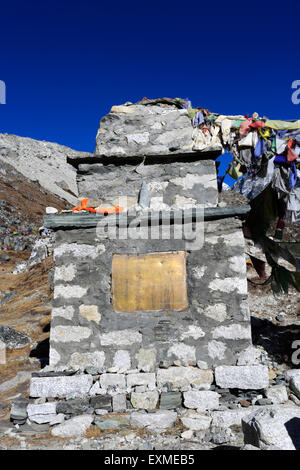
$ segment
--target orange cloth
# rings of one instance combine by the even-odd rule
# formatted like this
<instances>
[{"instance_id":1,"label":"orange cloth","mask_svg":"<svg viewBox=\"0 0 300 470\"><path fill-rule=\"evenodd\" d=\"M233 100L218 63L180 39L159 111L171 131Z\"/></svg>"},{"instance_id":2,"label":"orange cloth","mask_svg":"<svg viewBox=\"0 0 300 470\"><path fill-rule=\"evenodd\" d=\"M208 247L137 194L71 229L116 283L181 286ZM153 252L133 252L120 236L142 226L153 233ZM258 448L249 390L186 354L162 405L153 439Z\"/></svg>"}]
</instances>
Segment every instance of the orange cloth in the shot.
<instances>
[{"instance_id":1,"label":"orange cloth","mask_svg":"<svg viewBox=\"0 0 300 470\"><path fill-rule=\"evenodd\" d=\"M72 209L72 214L76 211L80 211L84 210L95 213L101 213L106 215L107 214L118 213L123 212L123 208L119 206L109 207L101 207L97 209L91 208L92 207L87 207L88 198L81 200L81 206L76 207Z\"/></svg>"}]
</instances>

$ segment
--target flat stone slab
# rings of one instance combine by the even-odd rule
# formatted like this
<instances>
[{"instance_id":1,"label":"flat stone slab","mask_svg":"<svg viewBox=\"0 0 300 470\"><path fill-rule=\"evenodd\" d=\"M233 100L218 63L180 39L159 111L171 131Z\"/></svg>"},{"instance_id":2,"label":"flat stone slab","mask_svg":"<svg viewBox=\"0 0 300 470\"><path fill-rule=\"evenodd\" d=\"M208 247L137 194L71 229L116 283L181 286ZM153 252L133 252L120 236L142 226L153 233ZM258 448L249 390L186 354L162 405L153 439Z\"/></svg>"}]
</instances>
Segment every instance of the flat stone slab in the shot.
<instances>
[{"instance_id":1,"label":"flat stone slab","mask_svg":"<svg viewBox=\"0 0 300 470\"><path fill-rule=\"evenodd\" d=\"M83 436L88 428L90 427L93 421L93 415L87 414L83 415L74 417L63 423L56 426L50 431L53 436L66 437L76 437Z\"/></svg>"},{"instance_id":2,"label":"flat stone slab","mask_svg":"<svg viewBox=\"0 0 300 470\"><path fill-rule=\"evenodd\" d=\"M246 389L254 389L252 390L268 388L269 384L268 368L266 366L258 365L252 366L220 366L216 367L215 372L215 380L217 385L222 388L226 388L233 389L231 388Z\"/></svg>"},{"instance_id":3,"label":"flat stone slab","mask_svg":"<svg viewBox=\"0 0 300 470\"><path fill-rule=\"evenodd\" d=\"M53 398L58 397L65 397L69 395L76 397L87 395L90 389L93 384L93 377L89 375L76 375L72 376L50 377L32 377L30 385L30 397L49 397Z\"/></svg>"}]
</instances>

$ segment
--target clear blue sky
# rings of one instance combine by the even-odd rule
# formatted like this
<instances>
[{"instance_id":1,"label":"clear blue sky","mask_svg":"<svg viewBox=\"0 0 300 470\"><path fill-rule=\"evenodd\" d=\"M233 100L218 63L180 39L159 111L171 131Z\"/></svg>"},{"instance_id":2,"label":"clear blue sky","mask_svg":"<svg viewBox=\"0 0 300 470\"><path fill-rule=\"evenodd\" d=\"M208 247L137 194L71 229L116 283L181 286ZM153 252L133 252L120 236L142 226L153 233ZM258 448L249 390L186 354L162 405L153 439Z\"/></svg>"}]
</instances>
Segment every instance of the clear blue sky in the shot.
<instances>
[{"instance_id":1,"label":"clear blue sky","mask_svg":"<svg viewBox=\"0 0 300 470\"><path fill-rule=\"evenodd\" d=\"M0 53L0 80L5 81L7 89L7 104L0 106L0 131L64 144L79 150L94 151L95 137L100 118L109 111L112 105L130 101L134 102L144 97L189 97L193 104L226 114L241 114L257 112L270 118L295 119L300 117L300 106L291 103L291 83L300 78L300 65L299 2L244 2L186 1L150 0L105 2L101 1L13 1L1 3Z\"/></svg>"}]
</instances>

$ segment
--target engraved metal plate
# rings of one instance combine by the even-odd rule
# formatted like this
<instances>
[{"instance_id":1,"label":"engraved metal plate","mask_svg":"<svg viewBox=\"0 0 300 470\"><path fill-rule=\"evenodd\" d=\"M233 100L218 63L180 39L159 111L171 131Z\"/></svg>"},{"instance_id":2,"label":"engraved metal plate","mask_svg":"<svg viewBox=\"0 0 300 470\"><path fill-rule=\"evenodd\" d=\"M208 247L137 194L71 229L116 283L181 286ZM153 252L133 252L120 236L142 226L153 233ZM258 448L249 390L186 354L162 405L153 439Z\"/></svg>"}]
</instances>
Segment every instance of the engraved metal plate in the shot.
<instances>
[{"instance_id":1,"label":"engraved metal plate","mask_svg":"<svg viewBox=\"0 0 300 470\"><path fill-rule=\"evenodd\" d=\"M135 255L113 255L112 266L112 302L114 310L119 312L140 311L158 311L165 310L182 311L188 308L186 272L186 252L168 252L166 253L155 253Z\"/></svg>"}]
</instances>

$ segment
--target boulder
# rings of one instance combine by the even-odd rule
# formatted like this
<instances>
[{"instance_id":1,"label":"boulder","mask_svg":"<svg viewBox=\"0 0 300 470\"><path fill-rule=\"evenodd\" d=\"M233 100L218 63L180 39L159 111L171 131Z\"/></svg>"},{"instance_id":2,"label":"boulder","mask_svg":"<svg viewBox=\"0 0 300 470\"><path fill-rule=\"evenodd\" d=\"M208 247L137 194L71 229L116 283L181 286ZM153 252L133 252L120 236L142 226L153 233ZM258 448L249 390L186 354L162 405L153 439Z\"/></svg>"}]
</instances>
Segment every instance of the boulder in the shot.
<instances>
[{"instance_id":1,"label":"boulder","mask_svg":"<svg viewBox=\"0 0 300 470\"><path fill-rule=\"evenodd\" d=\"M249 415L243 418L242 423L245 444L250 444L256 447L267 450L269 449L288 450L300 450L300 409L297 407L290 407L280 405L271 409L260 409Z\"/></svg>"}]
</instances>

